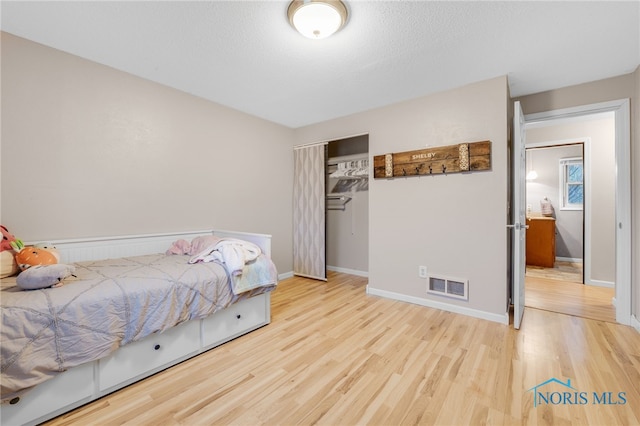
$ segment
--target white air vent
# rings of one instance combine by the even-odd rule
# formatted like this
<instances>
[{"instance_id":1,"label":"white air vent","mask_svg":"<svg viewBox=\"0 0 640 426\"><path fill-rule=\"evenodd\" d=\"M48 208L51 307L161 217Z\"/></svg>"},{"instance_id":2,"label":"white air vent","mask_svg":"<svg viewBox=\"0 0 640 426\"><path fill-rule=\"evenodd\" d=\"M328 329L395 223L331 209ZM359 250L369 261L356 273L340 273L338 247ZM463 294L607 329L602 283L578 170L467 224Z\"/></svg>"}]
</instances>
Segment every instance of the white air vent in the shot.
<instances>
[{"instance_id":1,"label":"white air vent","mask_svg":"<svg viewBox=\"0 0 640 426\"><path fill-rule=\"evenodd\" d=\"M430 293L459 299L468 300L468 280L456 278L436 276L429 277L427 292Z\"/></svg>"}]
</instances>

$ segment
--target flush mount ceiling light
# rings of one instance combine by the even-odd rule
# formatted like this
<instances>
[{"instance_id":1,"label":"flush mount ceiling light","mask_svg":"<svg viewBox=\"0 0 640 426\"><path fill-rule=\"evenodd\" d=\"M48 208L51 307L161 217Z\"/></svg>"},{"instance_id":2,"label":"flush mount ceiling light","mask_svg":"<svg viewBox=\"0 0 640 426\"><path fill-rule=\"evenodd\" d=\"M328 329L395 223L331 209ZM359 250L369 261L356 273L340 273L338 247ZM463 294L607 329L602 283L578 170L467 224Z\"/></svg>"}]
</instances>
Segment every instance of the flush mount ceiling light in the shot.
<instances>
[{"instance_id":1,"label":"flush mount ceiling light","mask_svg":"<svg viewBox=\"0 0 640 426\"><path fill-rule=\"evenodd\" d=\"M288 8L287 15L292 26L299 32L306 37L314 39L320 39L325 38L333 34L343 27L347 19L348 13L345 4L339 0L293 0Z\"/></svg>"}]
</instances>

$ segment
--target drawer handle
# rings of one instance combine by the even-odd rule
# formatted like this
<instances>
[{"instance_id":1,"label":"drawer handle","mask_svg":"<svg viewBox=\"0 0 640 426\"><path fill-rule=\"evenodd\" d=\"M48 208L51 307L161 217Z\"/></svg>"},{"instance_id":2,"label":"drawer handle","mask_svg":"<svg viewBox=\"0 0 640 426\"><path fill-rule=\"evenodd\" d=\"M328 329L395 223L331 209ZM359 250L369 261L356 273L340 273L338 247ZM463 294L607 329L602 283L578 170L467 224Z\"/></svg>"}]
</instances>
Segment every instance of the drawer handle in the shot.
<instances>
[{"instance_id":1,"label":"drawer handle","mask_svg":"<svg viewBox=\"0 0 640 426\"><path fill-rule=\"evenodd\" d=\"M161 348L160 344L156 344L154 347L154 351L155 349L156 351L160 349Z\"/></svg>"},{"instance_id":2,"label":"drawer handle","mask_svg":"<svg viewBox=\"0 0 640 426\"><path fill-rule=\"evenodd\" d=\"M237 314L236 317L237 319L241 319L241 314Z\"/></svg>"}]
</instances>

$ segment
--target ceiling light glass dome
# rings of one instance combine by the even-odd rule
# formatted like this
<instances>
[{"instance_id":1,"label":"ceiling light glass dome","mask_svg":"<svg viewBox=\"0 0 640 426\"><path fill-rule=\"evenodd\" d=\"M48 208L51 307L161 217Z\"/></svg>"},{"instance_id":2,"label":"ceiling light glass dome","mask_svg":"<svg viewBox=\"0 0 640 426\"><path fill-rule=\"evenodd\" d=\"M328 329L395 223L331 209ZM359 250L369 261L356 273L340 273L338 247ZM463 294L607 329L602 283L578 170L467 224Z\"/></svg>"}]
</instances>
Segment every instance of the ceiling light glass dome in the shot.
<instances>
[{"instance_id":1,"label":"ceiling light glass dome","mask_svg":"<svg viewBox=\"0 0 640 426\"><path fill-rule=\"evenodd\" d=\"M338 0L294 0L289 6L287 14L291 25L299 32L306 37L313 39L320 39L325 38L335 33L343 27L347 19L347 9L343 2Z\"/></svg>"}]
</instances>

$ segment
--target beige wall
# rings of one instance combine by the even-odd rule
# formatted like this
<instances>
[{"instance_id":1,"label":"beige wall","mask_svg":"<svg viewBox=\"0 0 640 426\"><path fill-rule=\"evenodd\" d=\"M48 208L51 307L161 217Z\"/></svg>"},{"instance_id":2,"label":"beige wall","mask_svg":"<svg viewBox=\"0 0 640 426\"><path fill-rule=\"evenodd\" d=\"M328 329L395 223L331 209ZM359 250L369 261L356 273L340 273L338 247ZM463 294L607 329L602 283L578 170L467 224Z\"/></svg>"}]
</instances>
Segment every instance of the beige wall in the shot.
<instances>
[{"instance_id":1,"label":"beige wall","mask_svg":"<svg viewBox=\"0 0 640 426\"><path fill-rule=\"evenodd\" d=\"M348 195L352 198L345 206L345 210L327 210L326 249L327 253L326 258L327 268L362 275L368 275L369 228L368 219L368 191L360 191Z\"/></svg>"},{"instance_id":2,"label":"beige wall","mask_svg":"<svg viewBox=\"0 0 640 426\"><path fill-rule=\"evenodd\" d=\"M634 73L624 75L594 82L577 85L564 88L521 97L515 100L521 101L522 107L525 114L530 114L597 103L614 100L630 98L633 96L634 84Z\"/></svg>"},{"instance_id":3,"label":"beige wall","mask_svg":"<svg viewBox=\"0 0 640 426\"><path fill-rule=\"evenodd\" d=\"M273 259L282 273L292 271L292 130L151 82L2 32L2 73L1 220L19 239L35 241L98 236L110 236L218 228L273 234Z\"/></svg>"},{"instance_id":4,"label":"beige wall","mask_svg":"<svg viewBox=\"0 0 640 426\"><path fill-rule=\"evenodd\" d=\"M554 125L528 129L526 135L527 143L549 142L575 139L590 137L591 155L591 188L587 188L587 203L591 195L591 248L591 265L587 265L590 269L590 283L613 284L615 280L615 163L615 121L611 112L611 118L597 118L587 121L573 121ZM558 211L559 201L559 196L557 192L548 196L553 199L557 214L562 214ZM579 227L582 228L581 213ZM557 162L554 170L558 173ZM527 187L536 184L528 183ZM565 212L567 216L571 212ZM536 160L536 169L538 164Z\"/></svg>"},{"instance_id":5,"label":"beige wall","mask_svg":"<svg viewBox=\"0 0 640 426\"><path fill-rule=\"evenodd\" d=\"M369 191L369 288L416 300L429 300L450 305L495 320L503 320L507 311L507 143L507 77L500 77L441 93L301 128L295 131L296 144L333 140L356 134L369 133L369 157L388 153L485 140L492 140L492 171L392 179L370 179ZM470 280L469 301L461 301L426 294L426 280L418 277L418 265L426 265L430 273Z\"/></svg>"},{"instance_id":6,"label":"beige wall","mask_svg":"<svg viewBox=\"0 0 640 426\"><path fill-rule=\"evenodd\" d=\"M500 318L507 310L507 136L509 103L505 76L448 91L295 130L289 129L77 57L2 33L1 221L22 240L37 240L178 231L215 227L273 234L275 260L281 273L292 271L292 146L301 143L334 140L356 134L369 133L369 156L488 139L492 141L492 171L388 180L371 180L369 195L369 287L419 299L429 299ZM640 122L640 70L632 74L521 98L525 114L632 97L632 217L637 217L640 195L640 133L634 124ZM426 281L417 277L417 265L426 265L431 273L470 279L469 302L438 298L425 293ZM634 223L632 291L636 317L640 311L640 226Z\"/></svg>"},{"instance_id":7,"label":"beige wall","mask_svg":"<svg viewBox=\"0 0 640 426\"><path fill-rule=\"evenodd\" d=\"M525 114L529 114L622 99L631 98L631 175L632 207L631 211L632 225L632 271L631 284L632 299L636 301L632 313L637 319L640 315L640 227L635 219L639 217L640 203L640 133L638 126L640 119L640 109L638 105L640 101L640 69L636 69L634 73L603 80L527 96L520 98Z\"/></svg>"}]
</instances>

